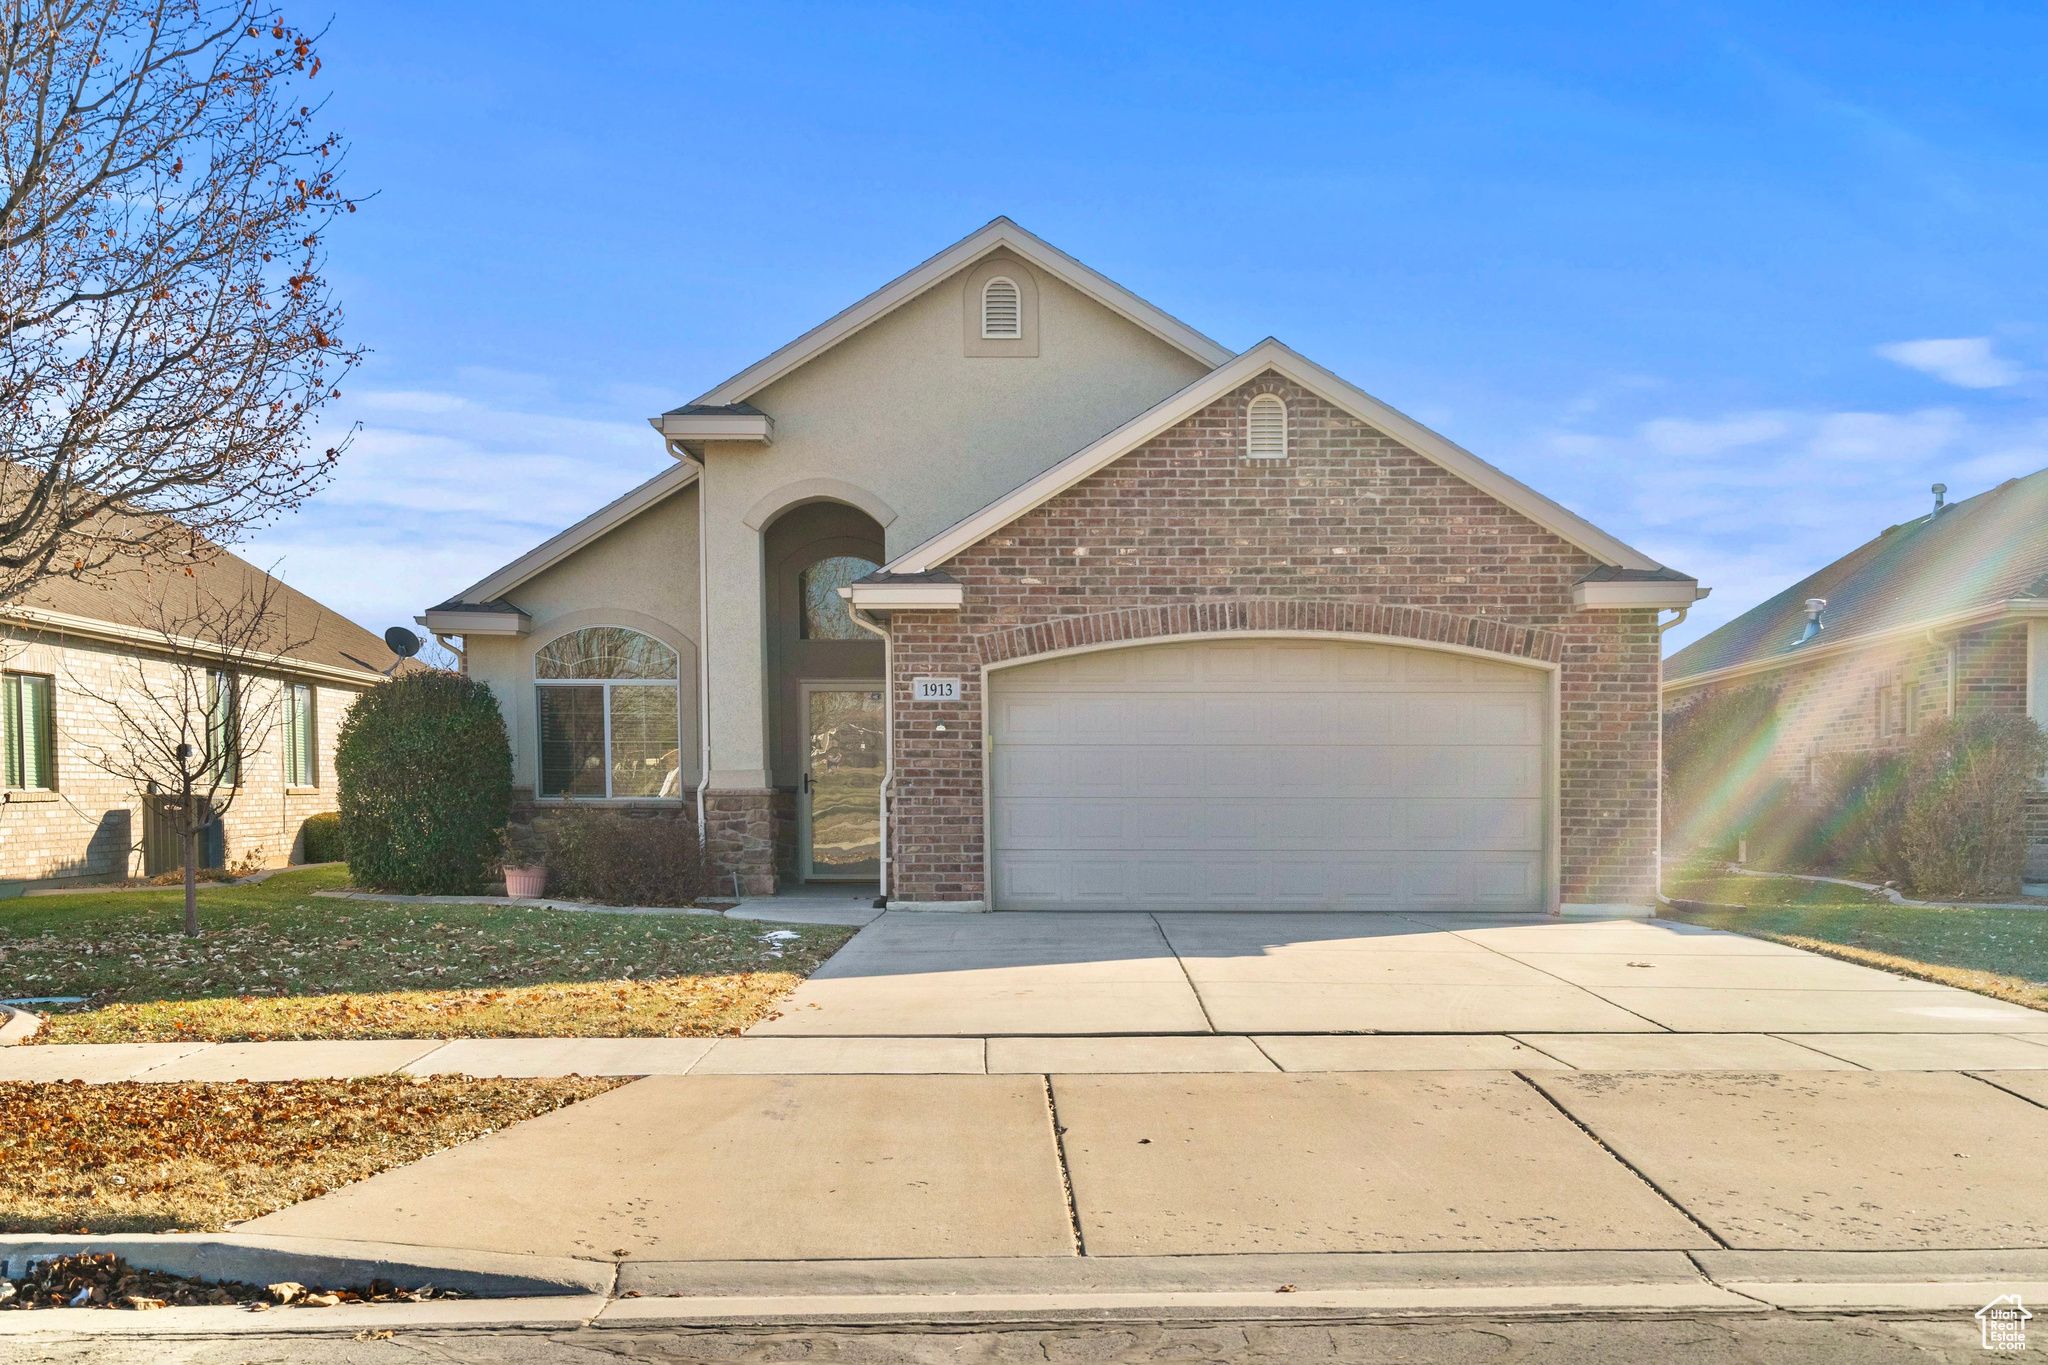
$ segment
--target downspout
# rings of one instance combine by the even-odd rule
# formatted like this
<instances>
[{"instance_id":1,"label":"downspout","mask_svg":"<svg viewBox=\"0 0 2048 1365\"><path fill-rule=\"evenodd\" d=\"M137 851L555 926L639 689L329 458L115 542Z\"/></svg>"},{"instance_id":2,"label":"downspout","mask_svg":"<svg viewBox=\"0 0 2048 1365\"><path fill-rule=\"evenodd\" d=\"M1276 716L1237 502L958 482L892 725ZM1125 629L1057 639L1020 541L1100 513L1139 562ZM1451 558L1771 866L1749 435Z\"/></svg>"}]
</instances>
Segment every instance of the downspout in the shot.
<instances>
[{"instance_id":1,"label":"downspout","mask_svg":"<svg viewBox=\"0 0 2048 1365\"><path fill-rule=\"evenodd\" d=\"M694 463L698 469L697 491L698 515L700 624L697 644L700 754L700 779L695 792L697 838L701 857L708 846L706 795L711 774L711 740L709 722L709 612L708 545L706 534L706 462L688 451L678 439L670 438L665 442L670 456Z\"/></svg>"},{"instance_id":2,"label":"downspout","mask_svg":"<svg viewBox=\"0 0 2048 1365\"><path fill-rule=\"evenodd\" d=\"M890 809L894 772L894 733L893 710L894 705L893 638L889 631L853 606L849 600L849 616L856 624L880 637L884 646L885 768L878 790L880 803L880 866L878 908L886 908L890 887L891 849L890 838ZM842 589L850 597L850 590Z\"/></svg>"}]
</instances>

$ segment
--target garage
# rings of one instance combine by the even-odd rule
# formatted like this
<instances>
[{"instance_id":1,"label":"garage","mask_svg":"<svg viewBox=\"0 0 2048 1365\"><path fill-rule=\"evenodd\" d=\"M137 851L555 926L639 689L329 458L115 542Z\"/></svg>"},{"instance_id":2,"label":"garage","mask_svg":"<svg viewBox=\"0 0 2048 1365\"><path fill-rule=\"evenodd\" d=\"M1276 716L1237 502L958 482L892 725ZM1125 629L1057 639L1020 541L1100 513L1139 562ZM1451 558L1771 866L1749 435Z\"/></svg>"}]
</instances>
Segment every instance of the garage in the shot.
<instances>
[{"instance_id":1,"label":"garage","mask_svg":"<svg viewBox=\"0 0 2048 1365\"><path fill-rule=\"evenodd\" d=\"M995 908L1019 910L1401 911L1426 910L1540 911L1547 907L1549 673L1544 669L1442 650L1334 639L1230 637L1113 648L990 671L989 864Z\"/></svg>"}]
</instances>

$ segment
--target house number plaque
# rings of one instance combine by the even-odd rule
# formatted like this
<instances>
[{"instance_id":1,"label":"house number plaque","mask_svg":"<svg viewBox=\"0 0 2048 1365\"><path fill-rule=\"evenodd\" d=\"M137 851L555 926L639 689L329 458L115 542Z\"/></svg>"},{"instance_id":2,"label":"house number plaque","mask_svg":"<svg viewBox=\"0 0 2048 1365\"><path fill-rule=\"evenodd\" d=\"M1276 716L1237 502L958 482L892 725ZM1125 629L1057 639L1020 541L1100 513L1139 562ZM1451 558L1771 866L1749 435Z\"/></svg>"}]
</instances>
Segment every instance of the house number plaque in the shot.
<instances>
[{"instance_id":1,"label":"house number plaque","mask_svg":"<svg viewBox=\"0 0 2048 1365\"><path fill-rule=\"evenodd\" d=\"M954 677L915 677L913 698L918 701L948 701L957 700L959 696L959 680Z\"/></svg>"}]
</instances>

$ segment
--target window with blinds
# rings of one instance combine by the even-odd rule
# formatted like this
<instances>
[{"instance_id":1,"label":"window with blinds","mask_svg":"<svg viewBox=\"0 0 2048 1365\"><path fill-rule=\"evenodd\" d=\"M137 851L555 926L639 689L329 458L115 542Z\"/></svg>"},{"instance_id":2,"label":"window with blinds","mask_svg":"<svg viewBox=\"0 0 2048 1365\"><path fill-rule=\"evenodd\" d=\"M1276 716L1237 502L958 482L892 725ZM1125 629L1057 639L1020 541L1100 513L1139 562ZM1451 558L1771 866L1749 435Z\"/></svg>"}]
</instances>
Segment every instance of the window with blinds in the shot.
<instances>
[{"instance_id":1,"label":"window with blinds","mask_svg":"<svg viewBox=\"0 0 2048 1365\"><path fill-rule=\"evenodd\" d=\"M1254 398L1249 405L1247 433L1247 459L1280 460L1287 458L1287 412L1285 402L1275 395L1263 394Z\"/></svg>"},{"instance_id":2,"label":"window with blinds","mask_svg":"<svg viewBox=\"0 0 2048 1365\"><path fill-rule=\"evenodd\" d=\"M317 737L313 687L306 684L288 684L285 690L285 753L287 786L318 786L318 777L316 765Z\"/></svg>"},{"instance_id":3,"label":"window with blinds","mask_svg":"<svg viewBox=\"0 0 2048 1365\"><path fill-rule=\"evenodd\" d=\"M12 789L54 790L54 731L52 710L53 680L46 676L9 673L0 682L0 711L4 711L5 785Z\"/></svg>"},{"instance_id":4,"label":"window with blinds","mask_svg":"<svg viewBox=\"0 0 2048 1365\"><path fill-rule=\"evenodd\" d=\"M239 750L242 737L240 728L238 679L232 673L213 669L208 676L207 753L210 779L220 785L232 787L239 784Z\"/></svg>"},{"instance_id":5,"label":"window with blinds","mask_svg":"<svg viewBox=\"0 0 2048 1365\"><path fill-rule=\"evenodd\" d=\"M986 340L1013 340L1022 338L1022 308L1020 291L1016 282L1004 275L988 280L982 290L982 338Z\"/></svg>"}]
</instances>

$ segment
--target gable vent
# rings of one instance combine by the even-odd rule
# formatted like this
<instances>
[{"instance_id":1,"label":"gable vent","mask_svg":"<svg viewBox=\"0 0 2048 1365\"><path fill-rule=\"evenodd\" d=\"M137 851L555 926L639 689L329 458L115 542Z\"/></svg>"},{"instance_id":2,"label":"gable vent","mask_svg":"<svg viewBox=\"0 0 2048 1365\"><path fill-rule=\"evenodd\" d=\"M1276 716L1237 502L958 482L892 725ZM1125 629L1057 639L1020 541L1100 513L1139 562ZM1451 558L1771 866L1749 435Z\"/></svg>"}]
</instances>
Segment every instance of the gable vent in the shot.
<instances>
[{"instance_id":1,"label":"gable vent","mask_svg":"<svg viewBox=\"0 0 2048 1365\"><path fill-rule=\"evenodd\" d=\"M982 290L982 339L1013 340L1022 338L1022 314L1019 288L1015 281L1007 277L998 276L989 280Z\"/></svg>"},{"instance_id":2,"label":"gable vent","mask_svg":"<svg viewBox=\"0 0 2048 1365\"><path fill-rule=\"evenodd\" d=\"M1287 458L1287 412L1285 402L1275 395L1263 394L1254 398L1249 405L1247 424L1247 459L1281 460Z\"/></svg>"}]
</instances>

